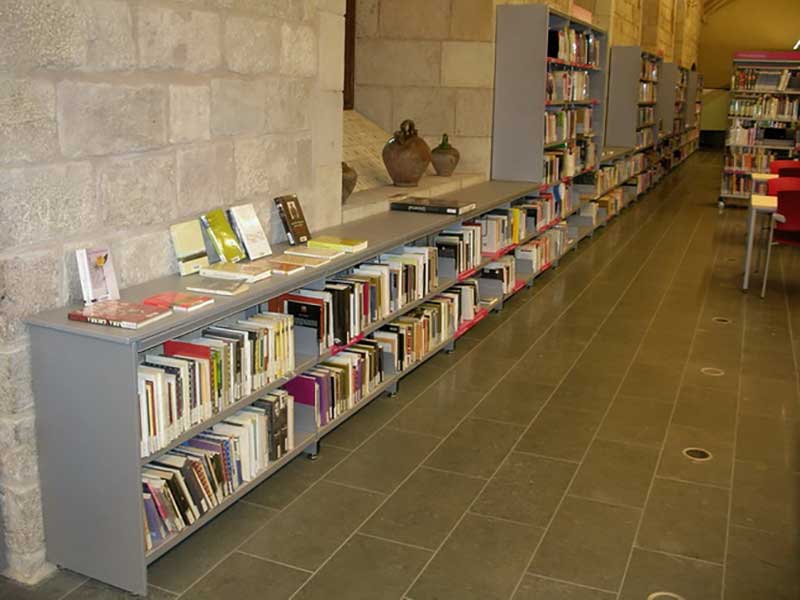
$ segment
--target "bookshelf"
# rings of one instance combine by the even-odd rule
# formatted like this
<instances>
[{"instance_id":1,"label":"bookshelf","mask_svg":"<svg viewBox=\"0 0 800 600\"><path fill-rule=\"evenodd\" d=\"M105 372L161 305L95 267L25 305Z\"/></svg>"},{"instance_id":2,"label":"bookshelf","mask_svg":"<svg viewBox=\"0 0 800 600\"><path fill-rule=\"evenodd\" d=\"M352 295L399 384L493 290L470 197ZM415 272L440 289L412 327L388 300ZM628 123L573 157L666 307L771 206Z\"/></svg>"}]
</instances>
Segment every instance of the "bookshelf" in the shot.
<instances>
[{"instance_id":1,"label":"bookshelf","mask_svg":"<svg viewBox=\"0 0 800 600\"><path fill-rule=\"evenodd\" d=\"M722 203L732 200L748 200L751 193L757 190L752 177L752 173L767 173L772 160L797 157L800 149L800 136L797 131L800 120L800 52L738 52L734 55L728 116L729 125L726 141L723 172L721 176L720 199Z\"/></svg>"},{"instance_id":2,"label":"bookshelf","mask_svg":"<svg viewBox=\"0 0 800 600\"><path fill-rule=\"evenodd\" d=\"M285 383L290 378L323 361L338 349L320 352L318 345L295 327L295 370L234 403L145 458L141 458L137 369L145 352L158 350L166 340L187 339L209 325L252 314L265 300L302 287L311 287L362 262L407 244L427 244L444 229L538 193L538 183L491 181L450 194L477 207L467 215L455 216L390 211L316 233L368 240L368 249L333 260L329 265L284 277L273 276L236 297L215 297L215 304L194 313L176 313L140 330L126 330L69 321L67 307L38 314L29 320L37 415L37 427L42 497L48 561L140 595L147 592L147 565L187 538L301 453L315 454L321 438L383 393L396 390L400 379L439 351L453 347L454 342L488 314L487 307L477 310L472 320L460 324L453 334L430 348L426 355L403 371L395 372L389 360L384 379L353 407L323 426L316 425L316 407L295 403L294 428L295 445L285 456L271 463L192 524L149 552L146 548L142 526L142 468L150 461ZM407 304L363 330L363 335L371 332L501 258L512 255L520 245L565 230L559 215L518 242L482 258L469 273L455 273L451 259L439 257L439 284L420 300ZM490 280L480 279L481 295L495 293L487 298L495 309L554 265L578 240L553 237L555 252L534 270L524 268L525 261L517 260L516 278L508 290L498 290ZM157 293L185 289L194 277L169 276L121 291L123 301L137 301Z\"/></svg>"},{"instance_id":3,"label":"bookshelf","mask_svg":"<svg viewBox=\"0 0 800 600\"><path fill-rule=\"evenodd\" d=\"M603 124L605 119L607 37L603 30L554 10L543 4L503 5L497 7L492 176L496 179L516 181L541 181L546 188L563 182L568 183L579 174L594 171L604 144Z\"/></svg>"}]
</instances>

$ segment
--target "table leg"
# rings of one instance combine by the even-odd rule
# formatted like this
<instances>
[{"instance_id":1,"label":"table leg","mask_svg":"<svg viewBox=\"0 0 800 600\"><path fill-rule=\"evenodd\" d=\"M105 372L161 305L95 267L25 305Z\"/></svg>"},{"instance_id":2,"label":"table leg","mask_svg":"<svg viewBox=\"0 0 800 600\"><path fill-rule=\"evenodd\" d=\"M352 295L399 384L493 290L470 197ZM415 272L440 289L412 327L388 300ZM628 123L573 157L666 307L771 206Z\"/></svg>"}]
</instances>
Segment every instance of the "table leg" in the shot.
<instances>
[{"instance_id":1,"label":"table leg","mask_svg":"<svg viewBox=\"0 0 800 600\"><path fill-rule=\"evenodd\" d=\"M746 246L745 265L742 290L747 291L749 286L749 280L751 265L756 216L756 210L751 206L749 210L748 231Z\"/></svg>"}]
</instances>

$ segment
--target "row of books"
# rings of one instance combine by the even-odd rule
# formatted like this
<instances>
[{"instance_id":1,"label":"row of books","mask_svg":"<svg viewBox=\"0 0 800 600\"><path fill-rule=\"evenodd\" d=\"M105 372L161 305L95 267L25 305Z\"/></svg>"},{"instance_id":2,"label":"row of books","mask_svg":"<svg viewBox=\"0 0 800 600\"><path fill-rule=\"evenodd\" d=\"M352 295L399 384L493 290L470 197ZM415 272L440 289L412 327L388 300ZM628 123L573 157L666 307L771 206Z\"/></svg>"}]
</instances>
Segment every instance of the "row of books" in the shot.
<instances>
[{"instance_id":1,"label":"row of books","mask_svg":"<svg viewBox=\"0 0 800 600\"><path fill-rule=\"evenodd\" d=\"M646 57L642 57L640 71L640 79L653 82L657 82L659 77L659 62L655 60Z\"/></svg>"},{"instance_id":2,"label":"row of books","mask_svg":"<svg viewBox=\"0 0 800 600\"><path fill-rule=\"evenodd\" d=\"M609 219L618 214L623 206L623 199L624 191L621 186L610 191L599 198L596 199L595 202L601 212L601 218Z\"/></svg>"},{"instance_id":3,"label":"row of books","mask_svg":"<svg viewBox=\"0 0 800 600\"><path fill-rule=\"evenodd\" d=\"M722 194L748 195L753 192L753 181L751 177L743 174L729 173L722 173Z\"/></svg>"},{"instance_id":4,"label":"row of books","mask_svg":"<svg viewBox=\"0 0 800 600\"><path fill-rule=\"evenodd\" d=\"M641 148L653 145L655 139L654 134L654 130L650 127L639 129L636 132L636 147Z\"/></svg>"},{"instance_id":5,"label":"row of books","mask_svg":"<svg viewBox=\"0 0 800 600\"><path fill-rule=\"evenodd\" d=\"M514 255L506 255L486 265L482 271L481 275L481 279L496 281L500 283L500 289L503 295L507 295L514 291L517 283L516 274L516 263Z\"/></svg>"},{"instance_id":6,"label":"row of books","mask_svg":"<svg viewBox=\"0 0 800 600\"><path fill-rule=\"evenodd\" d=\"M772 118L800 120L800 99L784 96L763 96L755 99L751 98L731 98L729 108L729 116L748 117L762 119L768 119Z\"/></svg>"},{"instance_id":7,"label":"row of books","mask_svg":"<svg viewBox=\"0 0 800 600\"><path fill-rule=\"evenodd\" d=\"M268 384L288 375L295 370L294 320L291 315L269 312L261 312L248 318L227 321L202 329L196 336L183 340L171 340L164 343L161 352L147 353L138 367L138 387L141 441L141 456L147 456L167 446L190 429Z\"/></svg>"},{"instance_id":8,"label":"row of books","mask_svg":"<svg viewBox=\"0 0 800 600\"><path fill-rule=\"evenodd\" d=\"M308 405L315 409L316 426L320 428L352 409L381 384L385 377L384 356L381 344L377 339L363 339L319 363L307 371L287 382L284 387L290 393L297 403Z\"/></svg>"},{"instance_id":9,"label":"row of books","mask_svg":"<svg viewBox=\"0 0 800 600\"><path fill-rule=\"evenodd\" d=\"M590 99L590 73L587 71L565 70L554 70L547 73L546 90L546 100L553 102L584 101Z\"/></svg>"},{"instance_id":10,"label":"row of books","mask_svg":"<svg viewBox=\"0 0 800 600\"><path fill-rule=\"evenodd\" d=\"M143 530L146 549L149 552L194 523L269 466L294 448L294 399L288 392L278 389L142 467Z\"/></svg>"},{"instance_id":11,"label":"row of books","mask_svg":"<svg viewBox=\"0 0 800 600\"><path fill-rule=\"evenodd\" d=\"M469 222L443 230L434 240L439 258L453 260L456 273L463 273L478 267L482 261L482 253L483 249L481 224L477 222Z\"/></svg>"},{"instance_id":12,"label":"row of books","mask_svg":"<svg viewBox=\"0 0 800 600\"><path fill-rule=\"evenodd\" d=\"M640 127L649 125L655 123L655 107L649 106L640 106L638 109L638 126Z\"/></svg>"},{"instance_id":13,"label":"row of books","mask_svg":"<svg viewBox=\"0 0 800 600\"><path fill-rule=\"evenodd\" d=\"M742 150L732 149L724 156L724 167L731 169L738 169L746 171L768 172L770 163L778 157L775 152L762 149L748 150Z\"/></svg>"},{"instance_id":14,"label":"row of books","mask_svg":"<svg viewBox=\"0 0 800 600\"><path fill-rule=\"evenodd\" d=\"M551 29L548 33L548 57L554 58L568 62L598 67L600 63L601 51L601 43L594 33L578 31L571 28Z\"/></svg>"},{"instance_id":15,"label":"row of books","mask_svg":"<svg viewBox=\"0 0 800 600\"><path fill-rule=\"evenodd\" d=\"M579 140L581 143L574 143L558 150L551 150L544 153L543 160L543 183L548 185L557 183L565 179L576 175L595 166L596 162L596 144L591 136Z\"/></svg>"},{"instance_id":16,"label":"row of books","mask_svg":"<svg viewBox=\"0 0 800 600\"><path fill-rule=\"evenodd\" d=\"M639 87L639 92L638 101L641 103L653 103L656 101L656 97L657 89L655 84L650 82L640 82Z\"/></svg>"},{"instance_id":17,"label":"row of books","mask_svg":"<svg viewBox=\"0 0 800 600\"><path fill-rule=\"evenodd\" d=\"M544 140L545 144L561 142L574 139L577 131L577 122L578 112L575 110L559 110L557 111L546 111L545 115Z\"/></svg>"},{"instance_id":18,"label":"row of books","mask_svg":"<svg viewBox=\"0 0 800 600\"><path fill-rule=\"evenodd\" d=\"M594 182L590 184L576 184L574 189L581 195L583 199L588 199L598 197L614 187L629 179L647 167L647 160L644 154L638 153L621 159L609 164L601 165L595 175Z\"/></svg>"},{"instance_id":19,"label":"row of books","mask_svg":"<svg viewBox=\"0 0 800 600\"><path fill-rule=\"evenodd\" d=\"M800 90L800 74L796 70L784 69L779 71L775 70L764 70L757 68L737 68L732 76L731 85L731 89L736 90L767 91L773 91Z\"/></svg>"}]
</instances>

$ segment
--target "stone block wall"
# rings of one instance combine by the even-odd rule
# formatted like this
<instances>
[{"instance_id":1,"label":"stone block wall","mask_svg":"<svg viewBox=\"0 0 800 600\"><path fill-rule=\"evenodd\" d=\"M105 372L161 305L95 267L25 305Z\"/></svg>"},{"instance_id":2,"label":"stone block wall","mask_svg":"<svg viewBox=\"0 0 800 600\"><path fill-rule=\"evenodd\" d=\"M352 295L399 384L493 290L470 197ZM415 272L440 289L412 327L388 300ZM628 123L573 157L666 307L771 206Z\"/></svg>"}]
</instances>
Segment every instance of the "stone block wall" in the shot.
<instances>
[{"instance_id":1,"label":"stone block wall","mask_svg":"<svg viewBox=\"0 0 800 600\"><path fill-rule=\"evenodd\" d=\"M121 286L129 286L176 271L168 230L171 223L195 217L207 209L252 201L275 242L284 234L271 205L274 195L298 192L313 230L340 222L344 0L5 0L0 3L0 374L0 572L31 583L47 572L37 469L34 402L24 317L33 313L79 300L80 293L74 257L75 248L96 244L111 245Z\"/></svg>"}]
</instances>

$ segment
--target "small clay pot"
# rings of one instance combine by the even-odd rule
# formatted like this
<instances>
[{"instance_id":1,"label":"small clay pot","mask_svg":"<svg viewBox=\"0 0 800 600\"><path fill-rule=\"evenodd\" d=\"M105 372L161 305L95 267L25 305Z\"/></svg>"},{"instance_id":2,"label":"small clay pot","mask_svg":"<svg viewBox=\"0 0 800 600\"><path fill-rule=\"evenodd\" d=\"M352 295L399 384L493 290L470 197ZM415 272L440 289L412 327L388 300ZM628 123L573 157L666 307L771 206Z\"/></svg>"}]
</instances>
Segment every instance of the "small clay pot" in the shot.
<instances>
[{"instance_id":1,"label":"small clay pot","mask_svg":"<svg viewBox=\"0 0 800 600\"><path fill-rule=\"evenodd\" d=\"M441 143L432 152L432 162L437 175L444 177L448 177L452 175L460 160L460 154L457 149L450 145L448 135L444 134Z\"/></svg>"},{"instance_id":2,"label":"small clay pot","mask_svg":"<svg viewBox=\"0 0 800 600\"><path fill-rule=\"evenodd\" d=\"M401 123L400 130L395 132L393 136L384 147L382 155L385 166L395 186L404 187L415 187L424 174L432 159L430 148L424 140L419 136L413 121L406 120Z\"/></svg>"},{"instance_id":3,"label":"small clay pot","mask_svg":"<svg viewBox=\"0 0 800 600\"><path fill-rule=\"evenodd\" d=\"M342 203L344 204L355 189L358 179L358 173L344 161L342 161Z\"/></svg>"}]
</instances>

